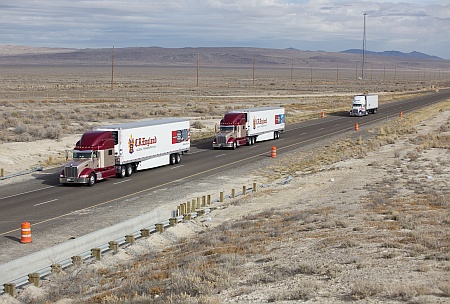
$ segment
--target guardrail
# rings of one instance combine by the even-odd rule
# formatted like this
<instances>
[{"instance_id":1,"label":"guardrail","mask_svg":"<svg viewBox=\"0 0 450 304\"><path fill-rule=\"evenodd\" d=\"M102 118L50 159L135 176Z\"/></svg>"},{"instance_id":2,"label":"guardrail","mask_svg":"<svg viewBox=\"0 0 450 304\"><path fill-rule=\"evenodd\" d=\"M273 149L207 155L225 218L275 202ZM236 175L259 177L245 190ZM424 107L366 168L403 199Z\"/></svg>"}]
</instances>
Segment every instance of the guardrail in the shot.
<instances>
[{"instance_id":1,"label":"guardrail","mask_svg":"<svg viewBox=\"0 0 450 304\"><path fill-rule=\"evenodd\" d=\"M229 196L220 191L220 197L211 201L211 195L200 197L179 205L176 210L170 210L147 213L137 217L60 244L0 265L0 294L7 293L14 297L17 295L17 288L22 288L29 284L40 285L40 279L52 273L59 272L72 265L81 265L85 260L92 259L101 260L102 254L110 251L117 252L120 246L134 243L138 238L147 237L156 232L162 233L168 227L174 226L179 223L209 213L214 209L210 205L215 202L222 202L227 198L232 198L252 192L256 192L256 183L253 183L253 187L242 186L242 192L236 193L234 188ZM124 235L125 230L129 234ZM291 181L288 177L287 182Z\"/></svg>"},{"instance_id":2,"label":"guardrail","mask_svg":"<svg viewBox=\"0 0 450 304\"><path fill-rule=\"evenodd\" d=\"M4 170L2 167L0 170L0 180L3 180L18 176L27 174L32 173L38 171L42 171L43 169L43 168L39 166L34 168L33 168L29 170L23 171L16 173L5 176L4 175Z\"/></svg>"}]
</instances>

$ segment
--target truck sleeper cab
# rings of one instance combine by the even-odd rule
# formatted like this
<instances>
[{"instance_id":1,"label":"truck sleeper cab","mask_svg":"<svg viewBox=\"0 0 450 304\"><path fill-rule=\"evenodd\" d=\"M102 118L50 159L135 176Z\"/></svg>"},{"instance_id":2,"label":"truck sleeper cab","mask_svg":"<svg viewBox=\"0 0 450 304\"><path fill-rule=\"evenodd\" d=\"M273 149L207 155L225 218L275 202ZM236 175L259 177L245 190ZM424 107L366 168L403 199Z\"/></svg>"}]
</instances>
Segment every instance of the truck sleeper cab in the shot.
<instances>
[{"instance_id":1,"label":"truck sleeper cab","mask_svg":"<svg viewBox=\"0 0 450 304\"><path fill-rule=\"evenodd\" d=\"M214 149L225 148L230 148L235 149L240 146L245 145L253 145L257 142L267 140L279 138L285 127L284 108L278 107L265 107L261 108L256 108L237 110L233 110L225 114L220 123L220 130L213 139L212 145Z\"/></svg>"},{"instance_id":2,"label":"truck sleeper cab","mask_svg":"<svg viewBox=\"0 0 450 304\"><path fill-rule=\"evenodd\" d=\"M190 150L190 123L188 119L173 118L171 119L164 119L144 121L102 127L84 133L74 149L73 158L64 168L60 175L60 181L63 185L79 183L92 186L96 181L115 176L120 178L131 176L134 172L169 164L180 164L182 154Z\"/></svg>"}]
</instances>

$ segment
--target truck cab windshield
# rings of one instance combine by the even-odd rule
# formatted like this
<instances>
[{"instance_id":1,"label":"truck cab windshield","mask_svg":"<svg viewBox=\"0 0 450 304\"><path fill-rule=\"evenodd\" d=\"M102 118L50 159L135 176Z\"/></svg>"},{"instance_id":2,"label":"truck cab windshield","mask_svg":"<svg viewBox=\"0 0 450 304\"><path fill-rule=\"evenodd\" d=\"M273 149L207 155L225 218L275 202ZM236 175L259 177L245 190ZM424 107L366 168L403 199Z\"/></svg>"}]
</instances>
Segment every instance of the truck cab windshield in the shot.
<instances>
[{"instance_id":1,"label":"truck cab windshield","mask_svg":"<svg viewBox=\"0 0 450 304\"><path fill-rule=\"evenodd\" d=\"M362 107L362 105L360 104L353 104L353 107Z\"/></svg>"},{"instance_id":2,"label":"truck cab windshield","mask_svg":"<svg viewBox=\"0 0 450 304\"><path fill-rule=\"evenodd\" d=\"M220 126L220 131L231 132L235 131L234 130L234 126Z\"/></svg>"},{"instance_id":3,"label":"truck cab windshield","mask_svg":"<svg viewBox=\"0 0 450 304\"><path fill-rule=\"evenodd\" d=\"M92 151L74 151L73 154L73 158L76 159L88 159L92 157Z\"/></svg>"}]
</instances>

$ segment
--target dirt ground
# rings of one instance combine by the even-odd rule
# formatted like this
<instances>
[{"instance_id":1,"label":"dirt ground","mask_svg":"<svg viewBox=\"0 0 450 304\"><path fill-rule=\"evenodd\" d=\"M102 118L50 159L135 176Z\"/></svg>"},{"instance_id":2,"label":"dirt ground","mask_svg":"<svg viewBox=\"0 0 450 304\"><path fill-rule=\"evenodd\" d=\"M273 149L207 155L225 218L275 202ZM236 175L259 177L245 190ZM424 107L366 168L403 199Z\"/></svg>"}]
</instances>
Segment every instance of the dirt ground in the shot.
<instances>
[{"instance_id":1,"label":"dirt ground","mask_svg":"<svg viewBox=\"0 0 450 304\"><path fill-rule=\"evenodd\" d=\"M268 217L297 212L313 216L298 219L296 231L283 232L284 236L266 244L270 249L267 254L250 259L242 265L243 271L239 284L221 291L218 303L263 303L267 302L288 303L298 302L313 303L449 303L450 269L448 240L441 239L442 235L435 234L417 216L413 211L383 208L390 204L403 202L405 208L415 209L419 207L419 196L412 184L432 189L440 189L437 195L447 200L442 208L423 206L421 212L436 213L430 218L440 223L447 232L450 225L448 203L450 172L448 148L432 148L422 150L413 162L410 154L417 151L418 143L413 139L435 133L450 120L450 111L445 111L418 126L416 134L405 136L363 157L339 162L322 168L316 172L299 172L286 184L284 179L265 182L255 175L245 176L237 182L230 176L224 176L222 180L227 183L223 188L239 188L238 184L248 183L257 180L261 186L256 193L234 200L228 199L222 204L216 203L216 209L208 214L168 229L162 234L139 240L135 245L122 249L115 255L106 255L103 260L86 266L92 269L107 268L151 251L161 251L188 237L193 242L201 231L213 230L227 222L238 222L250 214L264 214ZM41 288L27 287L15 300L5 294L0 297L0 303L33 302L43 298L52 286L58 282L57 278L50 278L48 282L44 280ZM209 193L220 191L217 186L203 181L201 186ZM49 151L53 147L34 143L29 148L33 150L43 147ZM275 160L281 164L293 156L287 155ZM257 165L263 171L273 164L263 163ZM392 197L377 203L381 198L387 191ZM76 298L63 300L59 303L77 303ZM20 144L16 143L17 151L22 151ZM440 136L450 136L448 130ZM286 272L283 276L279 273L282 269ZM74 140L67 138L67 145Z\"/></svg>"},{"instance_id":2,"label":"dirt ground","mask_svg":"<svg viewBox=\"0 0 450 304\"><path fill-rule=\"evenodd\" d=\"M203 242L202 236L220 235L223 231L238 231L250 221L262 231L242 231L242 237L249 243L256 239L258 254L248 254L241 261L235 253L230 264L239 263L239 267L224 272L222 276L229 276L230 283L218 292L202 300L187 299L178 303L382 303L450 303L449 184L450 177L449 130L441 127L450 122L450 111L446 110L417 125L415 133L399 137L366 154L324 166L298 170L288 175L279 173L291 166L294 159L307 158L332 143L320 143L304 151L296 151L276 158L263 160L243 169L247 176L231 171L192 183L180 185L170 198L159 192L144 195L115 208L95 208L72 215L71 222L64 230L56 226L59 238L52 238L40 233L33 234L32 250L39 250L83 233L87 228L96 229L103 224L151 210L150 199L161 208L175 208L177 204L208 193L214 195L258 183L257 192L216 205L211 213L191 220L119 250L117 254L108 254L99 262L87 263L83 269L66 269L65 277L75 281L81 277L75 273L101 272L151 253L163 253L187 239L192 243ZM5 81L0 86L1 107L3 116L0 143L0 165L5 175L17 175L0 181L1 185L34 179L35 174L17 174L39 166L46 168L60 165L83 131L97 125L129 121L142 117L179 116L190 117L204 126L191 132L212 132L224 111L233 107L248 107L274 105L284 105L290 116L317 117L321 110L346 110L352 94L367 90L389 95L388 99L403 98L412 90L423 90L435 86L435 81L406 82L394 81L391 88L381 81L356 86L351 79L344 83L334 83L326 80L289 82L289 74L284 71L282 77L257 77L255 86L248 71L236 70L232 76L215 75L197 88L191 71L179 74L168 80L154 71L139 75L152 81L120 81L128 78L125 69L118 78L114 93L104 90L110 85L105 73L92 69L85 79L58 67L52 79L40 80L39 75L49 71L12 69L4 71ZM45 302L64 281L60 276L50 276L42 281L42 287L27 286L15 300L8 295L0 295L0 304ZM87 295L65 293L59 303L77 303L108 290L108 286L99 281L92 285ZM11 255L12 246L0 250L2 260ZM180 80L180 76L188 75L191 86ZM216 79L228 79L219 84ZM423 144L429 140L437 144Z\"/></svg>"}]
</instances>

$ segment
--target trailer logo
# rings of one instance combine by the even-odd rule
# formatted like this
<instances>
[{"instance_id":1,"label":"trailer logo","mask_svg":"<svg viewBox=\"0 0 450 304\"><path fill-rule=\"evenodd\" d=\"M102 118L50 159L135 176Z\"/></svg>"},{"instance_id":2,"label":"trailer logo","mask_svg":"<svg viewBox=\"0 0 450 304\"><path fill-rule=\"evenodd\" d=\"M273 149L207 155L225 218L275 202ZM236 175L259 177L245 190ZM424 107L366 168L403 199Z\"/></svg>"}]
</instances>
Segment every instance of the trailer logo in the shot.
<instances>
[{"instance_id":1,"label":"trailer logo","mask_svg":"<svg viewBox=\"0 0 450 304\"><path fill-rule=\"evenodd\" d=\"M190 134L189 129L181 129L183 130L178 130L172 131L172 144L180 143L182 142L186 142L190 140Z\"/></svg>"},{"instance_id":2,"label":"trailer logo","mask_svg":"<svg viewBox=\"0 0 450 304\"><path fill-rule=\"evenodd\" d=\"M152 145L155 145L157 142L157 137L155 136L146 138L142 138L144 137L134 139L131 133L128 143L129 153L131 154L135 152L135 148L142 147L144 149ZM136 150L140 150L142 149L138 149Z\"/></svg>"},{"instance_id":3,"label":"trailer logo","mask_svg":"<svg viewBox=\"0 0 450 304\"><path fill-rule=\"evenodd\" d=\"M263 125L267 124L268 120L267 118L254 118L253 121L253 129L255 129L259 126L257 125Z\"/></svg>"},{"instance_id":4,"label":"trailer logo","mask_svg":"<svg viewBox=\"0 0 450 304\"><path fill-rule=\"evenodd\" d=\"M284 124L285 122L285 118L284 114L278 114L280 115L275 115L275 124Z\"/></svg>"},{"instance_id":5,"label":"trailer logo","mask_svg":"<svg viewBox=\"0 0 450 304\"><path fill-rule=\"evenodd\" d=\"M130 134L130 138L128 142L129 153L131 154L134 153L134 140L132 136L132 134Z\"/></svg>"}]
</instances>

